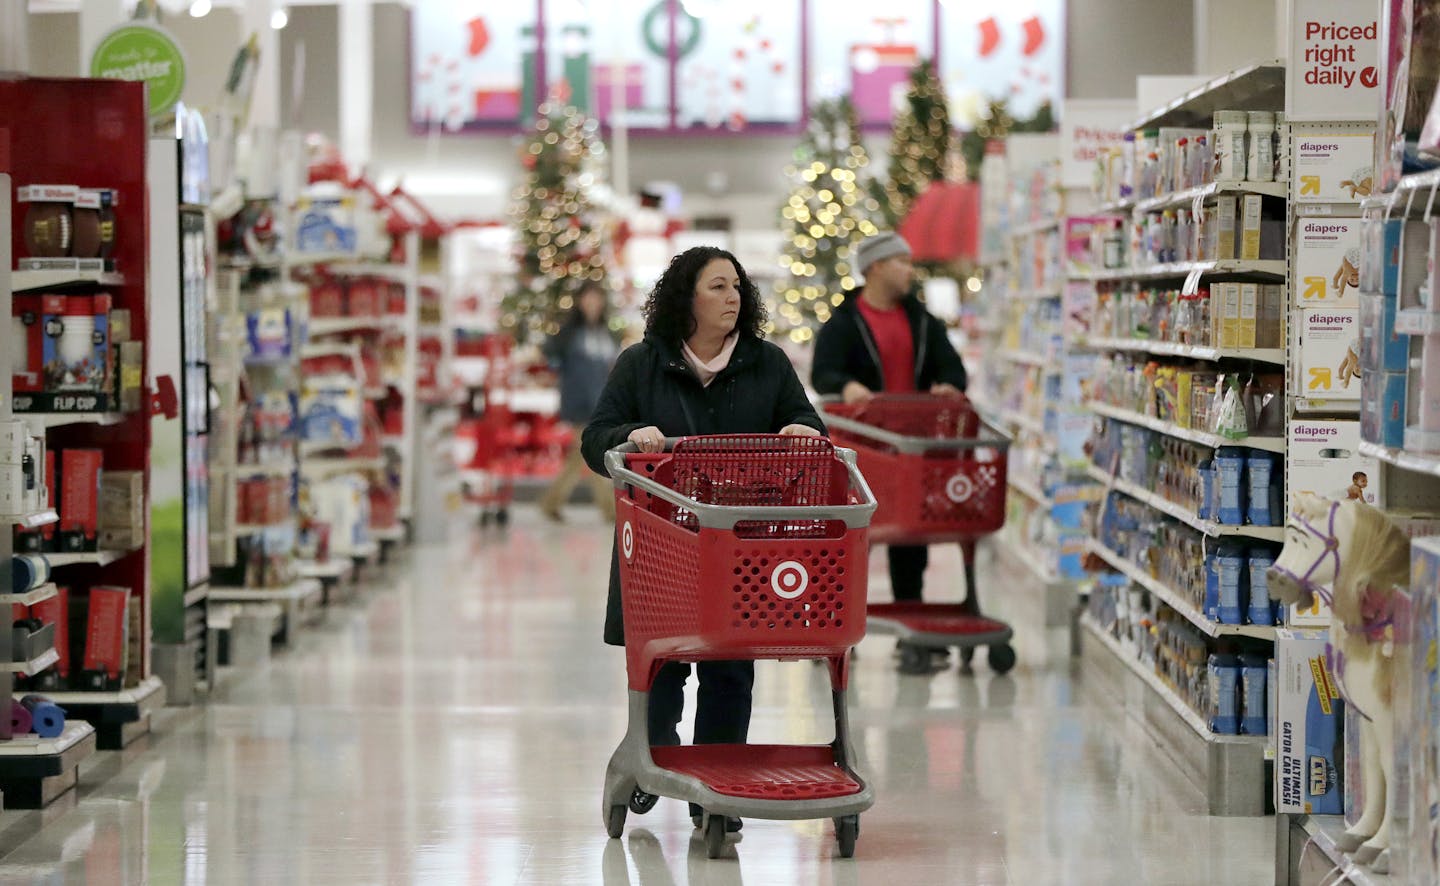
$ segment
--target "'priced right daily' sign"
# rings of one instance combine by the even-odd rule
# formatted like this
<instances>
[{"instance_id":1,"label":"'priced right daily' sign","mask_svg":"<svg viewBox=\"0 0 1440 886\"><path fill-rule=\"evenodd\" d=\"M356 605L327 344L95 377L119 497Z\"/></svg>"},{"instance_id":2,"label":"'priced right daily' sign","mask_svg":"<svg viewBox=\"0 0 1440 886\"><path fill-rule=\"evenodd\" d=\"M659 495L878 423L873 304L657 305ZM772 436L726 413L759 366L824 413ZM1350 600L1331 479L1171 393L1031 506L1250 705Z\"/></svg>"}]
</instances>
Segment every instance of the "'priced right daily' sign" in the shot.
<instances>
[{"instance_id":1,"label":"'priced right daily' sign","mask_svg":"<svg viewBox=\"0 0 1440 886\"><path fill-rule=\"evenodd\" d=\"M1290 67L1286 78L1287 96L1287 116L1288 120L1375 120L1378 106L1378 52L1379 38L1378 5L1370 0L1292 0L1290 30Z\"/></svg>"}]
</instances>

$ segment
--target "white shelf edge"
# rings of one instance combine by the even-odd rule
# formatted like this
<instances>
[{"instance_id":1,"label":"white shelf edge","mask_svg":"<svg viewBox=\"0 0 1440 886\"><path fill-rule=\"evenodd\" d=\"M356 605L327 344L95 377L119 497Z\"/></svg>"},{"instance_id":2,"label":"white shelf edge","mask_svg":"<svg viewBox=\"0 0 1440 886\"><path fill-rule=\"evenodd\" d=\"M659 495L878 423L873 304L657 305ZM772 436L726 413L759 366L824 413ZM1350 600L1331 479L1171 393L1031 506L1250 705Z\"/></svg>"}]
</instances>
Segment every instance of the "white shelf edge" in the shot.
<instances>
[{"instance_id":1,"label":"white shelf edge","mask_svg":"<svg viewBox=\"0 0 1440 886\"><path fill-rule=\"evenodd\" d=\"M0 757L54 756L63 754L82 741L94 734L94 727L86 721L67 719L64 732L58 738L46 739L31 735L0 742ZM49 698L53 697L54 693L37 693Z\"/></svg>"},{"instance_id":2,"label":"white shelf edge","mask_svg":"<svg viewBox=\"0 0 1440 886\"><path fill-rule=\"evenodd\" d=\"M101 426L111 426L123 422L131 414L119 412L93 413L45 413L25 412L23 413L13 413L14 417L24 420L33 427L44 429L75 424L85 424Z\"/></svg>"},{"instance_id":3,"label":"white shelf edge","mask_svg":"<svg viewBox=\"0 0 1440 886\"><path fill-rule=\"evenodd\" d=\"M1197 197L1202 200L1224 194L1255 194L1274 197L1287 197L1289 193L1289 182L1216 181L1205 185L1141 200L1133 202L1133 211L1142 212L1160 211L1169 208L1190 206Z\"/></svg>"},{"instance_id":4,"label":"white shelf edge","mask_svg":"<svg viewBox=\"0 0 1440 886\"><path fill-rule=\"evenodd\" d=\"M37 657L27 662L14 662L4 663L2 670L17 674L32 676L39 673L59 662L59 653L52 647Z\"/></svg>"},{"instance_id":5,"label":"white shelf edge","mask_svg":"<svg viewBox=\"0 0 1440 886\"><path fill-rule=\"evenodd\" d=\"M1118 571L1137 582L1210 637L1239 636L1265 640L1274 640L1275 630L1273 626L1253 625L1229 625L1212 621L1176 591L1151 576L1135 564L1103 544L1096 538L1087 539L1087 547Z\"/></svg>"},{"instance_id":6,"label":"white shelf edge","mask_svg":"<svg viewBox=\"0 0 1440 886\"><path fill-rule=\"evenodd\" d=\"M53 508L25 514L4 515L0 513L0 524L6 524L29 529L37 528L58 522L58 514Z\"/></svg>"},{"instance_id":7,"label":"white shelf edge","mask_svg":"<svg viewBox=\"0 0 1440 886\"><path fill-rule=\"evenodd\" d=\"M86 565L107 566L132 553L132 551L108 550L101 550L92 552L54 553L42 553L52 568L60 568L73 565Z\"/></svg>"},{"instance_id":8,"label":"white shelf edge","mask_svg":"<svg viewBox=\"0 0 1440 886\"><path fill-rule=\"evenodd\" d=\"M67 270L12 270L11 275L12 291L16 294L39 290L57 288L85 284L111 287L124 285L125 277L122 273L110 272Z\"/></svg>"},{"instance_id":9,"label":"white shelf edge","mask_svg":"<svg viewBox=\"0 0 1440 886\"><path fill-rule=\"evenodd\" d=\"M1183 428L1173 423L1098 401L1086 401L1086 406L1096 413L1119 421L1144 427L1172 437L1212 447L1232 446L1258 449L1280 454L1285 453L1286 443L1285 437L1249 437L1233 440L1212 433Z\"/></svg>"},{"instance_id":10,"label":"white shelf edge","mask_svg":"<svg viewBox=\"0 0 1440 886\"><path fill-rule=\"evenodd\" d=\"M1050 361L1043 356L1019 349L1004 348L994 351L995 356L1010 363L1039 368L1048 368L1053 371L1059 371L1057 367L1052 366Z\"/></svg>"},{"instance_id":11,"label":"white shelf edge","mask_svg":"<svg viewBox=\"0 0 1440 886\"><path fill-rule=\"evenodd\" d=\"M1112 350L1152 354L1159 356L1171 356L1208 362L1217 362L1224 359L1248 360L1282 366L1287 364L1286 351L1282 348L1228 349L1208 347L1202 347L1142 339L1099 337L1086 337L1075 342L1079 347L1096 350Z\"/></svg>"},{"instance_id":12,"label":"white shelf edge","mask_svg":"<svg viewBox=\"0 0 1440 886\"><path fill-rule=\"evenodd\" d=\"M1007 484L1021 495L1047 510L1054 507L1054 501L1045 495L1039 487L1030 483L1028 479L1019 476L1011 469L1007 474Z\"/></svg>"},{"instance_id":13,"label":"white shelf edge","mask_svg":"<svg viewBox=\"0 0 1440 886\"><path fill-rule=\"evenodd\" d=\"M292 458L270 464L252 464L234 465L230 468L237 476L244 477L271 476L284 476L294 473L297 468L297 462Z\"/></svg>"},{"instance_id":14,"label":"white shelf edge","mask_svg":"<svg viewBox=\"0 0 1440 886\"><path fill-rule=\"evenodd\" d=\"M1016 225L1009 230L1008 235L1011 239L1016 239L1059 230L1063 219L1057 216L1056 218L1031 221Z\"/></svg>"},{"instance_id":15,"label":"white shelf edge","mask_svg":"<svg viewBox=\"0 0 1440 886\"><path fill-rule=\"evenodd\" d=\"M222 603L271 602L279 600L303 600L320 592L323 588L318 580L311 578L301 578L287 586L271 589L260 589L210 586L208 601Z\"/></svg>"},{"instance_id":16,"label":"white shelf edge","mask_svg":"<svg viewBox=\"0 0 1440 886\"><path fill-rule=\"evenodd\" d=\"M1358 450L1361 455L1378 459L1398 468L1415 473L1440 476L1440 454L1428 454L1393 448L1370 442L1360 442Z\"/></svg>"},{"instance_id":17,"label":"white shelf edge","mask_svg":"<svg viewBox=\"0 0 1440 886\"><path fill-rule=\"evenodd\" d=\"M293 519L287 519L271 524L236 524L234 527L234 532L236 536L245 536L252 535L275 529L287 528L293 525Z\"/></svg>"},{"instance_id":18,"label":"white shelf edge","mask_svg":"<svg viewBox=\"0 0 1440 886\"><path fill-rule=\"evenodd\" d=\"M1277 542L1285 541L1284 526L1266 527L1243 525L1228 525L1199 519L1198 515L1183 506L1168 500L1123 478L1113 477L1097 465L1089 464L1086 471L1098 482L1107 485L1113 484L1114 489L1151 507L1171 517L1212 538L1238 537Z\"/></svg>"},{"instance_id":19,"label":"white shelf edge","mask_svg":"<svg viewBox=\"0 0 1440 886\"><path fill-rule=\"evenodd\" d=\"M11 594L9 602L20 605L30 606L57 596L59 587L53 582L48 582L23 594Z\"/></svg>"},{"instance_id":20,"label":"white shelf edge","mask_svg":"<svg viewBox=\"0 0 1440 886\"><path fill-rule=\"evenodd\" d=\"M62 707L69 705L125 704L143 704L154 699L156 695L164 689L164 684L158 676L151 675L135 687L114 691L67 691L34 693L42 695Z\"/></svg>"},{"instance_id":21,"label":"white shelf edge","mask_svg":"<svg viewBox=\"0 0 1440 886\"><path fill-rule=\"evenodd\" d=\"M1140 280L1184 277L1197 272L1202 275L1221 274L1260 274L1284 278L1289 267L1285 260L1218 260L1216 261L1168 263L1142 268L1132 268L1101 271L1076 277L1092 282L1121 282Z\"/></svg>"},{"instance_id":22,"label":"white shelf edge","mask_svg":"<svg viewBox=\"0 0 1440 886\"><path fill-rule=\"evenodd\" d=\"M1156 128L1159 121L1185 107L1196 102L1209 93L1217 91L1233 83L1258 74L1268 69L1279 69L1283 78L1287 63L1282 59L1273 59L1258 62L1232 71L1211 80L1134 120L1125 128L1135 131Z\"/></svg>"},{"instance_id":23,"label":"white shelf edge","mask_svg":"<svg viewBox=\"0 0 1440 886\"><path fill-rule=\"evenodd\" d=\"M1332 874L1341 873L1341 879L1330 881L1338 884L1352 884L1356 886L1386 886L1398 882L1388 875L1374 873L1340 850L1336 844L1333 832L1344 832L1346 828L1343 815L1294 815L1300 822L1300 826L1311 838L1310 842L1335 865Z\"/></svg>"},{"instance_id":24,"label":"white shelf edge","mask_svg":"<svg viewBox=\"0 0 1440 886\"><path fill-rule=\"evenodd\" d=\"M1269 736L1222 735L1211 732L1203 717L1189 705L1153 671L1149 670L1116 639L1103 629L1086 613L1080 617L1080 625L1095 637L1107 651L1112 654L1162 698L1181 719L1201 738L1210 743L1257 744L1269 742Z\"/></svg>"}]
</instances>

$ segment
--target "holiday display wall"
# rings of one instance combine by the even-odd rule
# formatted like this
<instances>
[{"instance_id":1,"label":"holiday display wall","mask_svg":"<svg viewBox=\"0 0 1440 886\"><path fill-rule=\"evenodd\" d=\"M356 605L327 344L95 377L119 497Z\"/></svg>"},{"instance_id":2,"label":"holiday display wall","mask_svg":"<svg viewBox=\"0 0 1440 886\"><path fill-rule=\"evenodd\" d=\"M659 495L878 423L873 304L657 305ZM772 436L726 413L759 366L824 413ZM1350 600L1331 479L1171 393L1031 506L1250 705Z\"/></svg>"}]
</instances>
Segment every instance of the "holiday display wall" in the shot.
<instances>
[{"instance_id":1,"label":"holiday display wall","mask_svg":"<svg viewBox=\"0 0 1440 886\"><path fill-rule=\"evenodd\" d=\"M852 93L863 126L888 129L892 114L891 94L923 57L936 61L938 74L960 106L976 113L993 101L1006 100L1025 116L1063 96L1065 13L1064 0L1023 0L1000 9L945 4L935 0L898 0L875 17L838 15L816 0L722 4L707 0L628 0L596 11L579 5L527 2L478 10L430 0L416 5L410 16L410 125L415 132L514 131L524 126L538 105L550 99L573 105L609 126L623 107L626 127L642 133L798 131L808 123L808 109L815 101Z\"/></svg>"}]
</instances>

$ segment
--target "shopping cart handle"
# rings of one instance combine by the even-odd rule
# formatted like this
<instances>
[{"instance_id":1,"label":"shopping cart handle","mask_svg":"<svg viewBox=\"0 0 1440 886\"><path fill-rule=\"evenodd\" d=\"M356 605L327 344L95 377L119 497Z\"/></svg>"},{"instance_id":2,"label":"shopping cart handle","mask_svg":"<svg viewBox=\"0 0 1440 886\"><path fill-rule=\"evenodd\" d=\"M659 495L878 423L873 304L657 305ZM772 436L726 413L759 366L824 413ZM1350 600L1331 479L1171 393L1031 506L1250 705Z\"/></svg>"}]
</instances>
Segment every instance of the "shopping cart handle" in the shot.
<instances>
[{"instance_id":1,"label":"shopping cart handle","mask_svg":"<svg viewBox=\"0 0 1440 886\"><path fill-rule=\"evenodd\" d=\"M699 527L717 529L733 529L738 522L761 521L842 520L849 529L867 527L877 506L874 494L858 468L855 451L841 447L833 450L846 466L851 486L861 494L862 502L857 504L808 506L738 506L716 505L698 502L654 480L628 468L625 463L625 455L640 452L636 445L628 442L607 451L605 457L606 467L617 489L632 486L682 509L695 513ZM681 438L665 438L665 450L669 451Z\"/></svg>"},{"instance_id":2,"label":"shopping cart handle","mask_svg":"<svg viewBox=\"0 0 1440 886\"><path fill-rule=\"evenodd\" d=\"M822 410L823 419L829 427L880 442L894 447L899 453L918 454L940 450L964 450L982 448L1007 449L1011 444L1011 438L988 421L982 419L981 423L993 436L969 438L939 438L908 436L889 431L846 417L839 416Z\"/></svg>"}]
</instances>

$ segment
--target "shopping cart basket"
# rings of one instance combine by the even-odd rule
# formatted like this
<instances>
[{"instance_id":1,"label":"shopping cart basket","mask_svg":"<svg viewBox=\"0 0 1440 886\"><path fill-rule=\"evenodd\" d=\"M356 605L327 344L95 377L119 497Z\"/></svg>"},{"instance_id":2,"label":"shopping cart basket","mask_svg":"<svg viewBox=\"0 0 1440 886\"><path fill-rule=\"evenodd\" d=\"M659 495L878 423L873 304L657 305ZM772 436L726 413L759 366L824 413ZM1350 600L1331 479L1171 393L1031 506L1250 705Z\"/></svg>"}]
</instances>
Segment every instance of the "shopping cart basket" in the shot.
<instances>
[{"instance_id":1,"label":"shopping cart basket","mask_svg":"<svg viewBox=\"0 0 1440 886\"><path fill-rule=\"evenodd\" d=\"M726 837L726 816L780 819L834 818L841 856L852 855L862 812L873 804L871 787L856 773L844 695L848 677L848 650L863 638L868 556L867 528L876 504L850 453L819 437L736 435L666 440L666 453L640 454L629 444L607 452L606 465L615 483L629 701L628 728L607 769L602 811L609 836L620 837L628 809L647 812L652 799L631 805L632 797L665 796L696 804L706 812L702 824L710 857L718 857ZM816 746L727 744L651 747L647 730L648 695L655 676L664 661L824 659L829 664L836 729L834 743Z\"/></svg>"},{"instance_id":2,"label":"shopping cart basket","mask_svg":"<svg viewBox=\"0 0 1440 886\"><path fill-rule=\"evenodd\" d=\"M862 404L822 403L822 414L836 443L853 448L864 476L869 480L878 502L870 533L871 542L918 545L955 541L961 545L968 594L964 603L871 603L868 608L869 623L876 631L896 634L903 640L901 670L910 674L929 670L929 649L956 646L967 669L977 647L987 647L991 669L1004 674L1015 665L1011 626L981 614L975 565L976 540L1004 526L1009 437L982 420L965 397L922 394L881 394Z\"/></svg>"}]
</instances>

